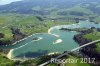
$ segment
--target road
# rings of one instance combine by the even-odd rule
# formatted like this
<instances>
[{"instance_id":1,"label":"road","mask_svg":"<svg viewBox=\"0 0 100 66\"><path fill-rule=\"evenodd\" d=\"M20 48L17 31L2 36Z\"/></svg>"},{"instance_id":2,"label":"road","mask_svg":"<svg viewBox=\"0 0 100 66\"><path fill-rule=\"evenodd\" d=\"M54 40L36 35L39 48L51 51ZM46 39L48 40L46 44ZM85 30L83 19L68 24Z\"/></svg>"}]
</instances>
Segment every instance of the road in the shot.
<instances>
[{"instance_id":1,"label":"road","mask_svg":"<svg viewBox=\"0 0 100 66\"><path fill-rule=\"evenodd\" d=\"M85 44L81 46L77 47L73 49L68 52L66 52L60 55L55 58L56 59L60 58L66 55L71 52L73 52L77 50L90 45L95 43L100 42L100 38L99 40L96 40ZM45 66L51 62L51 60L48 61L38 66Z\"/></svg>"}]
</instances>

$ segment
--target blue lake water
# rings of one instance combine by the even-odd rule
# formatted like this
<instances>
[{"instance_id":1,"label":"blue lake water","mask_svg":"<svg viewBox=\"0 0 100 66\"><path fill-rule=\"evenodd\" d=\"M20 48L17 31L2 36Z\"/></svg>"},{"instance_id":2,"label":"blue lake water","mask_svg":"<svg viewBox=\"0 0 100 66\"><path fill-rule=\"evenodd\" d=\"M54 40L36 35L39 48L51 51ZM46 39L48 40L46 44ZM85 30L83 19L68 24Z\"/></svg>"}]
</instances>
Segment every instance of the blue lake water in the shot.
<instances>
[{"instance_id":1,"label":"blue lake water","mask_svg":"<svg viewBox=\"0 0 100 66\"><path fill-rule=\"evenodd\" d=\"M7 48L14 49L12 53L14 59L15 58L20 58L21 56L21 58L25 56L25 57L32 58L36 57L50 53L54 52L58 52L63 53L65 51L70 51L70 50L79 46L73 39L74 35L78 34L78 32L72 31L64 31L58 30L63 27L74 29L72 28L89 28L93 27L100 28L100 24L96 24L92 22L90 22L87 20L85 21L81 21L77 24L67 25L61 25L52 27L53 29L52 28L51 33L54 34L59 35L59 37L53 36L55 35L48 34L37 34L33 35L30 37L29 37L26 39L20 42L19 42L16 44L12 46L2 47L3 48ZM62 41L62 42L57 44L53 44L53 41L54 43L57 39L61 39ZM41 37L42 39L38 41L34 41L33 38L35 37Z\"/></svg>"}]
</instances>

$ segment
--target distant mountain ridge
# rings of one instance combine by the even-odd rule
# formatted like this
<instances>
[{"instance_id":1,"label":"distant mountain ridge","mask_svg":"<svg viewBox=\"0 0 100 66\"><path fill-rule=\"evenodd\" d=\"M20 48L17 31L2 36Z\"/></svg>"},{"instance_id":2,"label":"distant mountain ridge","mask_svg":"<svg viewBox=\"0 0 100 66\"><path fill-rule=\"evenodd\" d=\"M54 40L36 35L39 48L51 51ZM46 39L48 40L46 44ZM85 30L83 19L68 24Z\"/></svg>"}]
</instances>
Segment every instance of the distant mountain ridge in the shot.
<instances>
[{"instance_id":1,"label":"distant mountain ridge","mask_svg":"<svg viewBox=\"0 0 100 66\"><path fill-rule=\"evenodd\" d=\"M50 1L52 0L25 0L23 1L13 2L13 3L5 5L0 6L0 11L5 13L8 12L16 12L14 13L19 12L21 12L21 9L23 11L27 11L32 12L32 7L39 6L42 8L56 5L65 6L66 2L69 2L71 3L69 4L66 5L71 5L74 3L71 4L72 1L70 2L70 0L62 0L60 1L56 0ZM77 0L75 0L75 1L76 1Z\"/></svg>"},{"instance_id":2,"label":"distant mountain ridge","mask_svg":"<svg viewBox=\"0 0 100 66\"><path fill-rule=\"evenodd\" d=\"M95 8L96 6L95 5L99 3L100 3L100 0L60 0L62 1L58 0L60 1L56 0L51 0L53 1L49 0L22 0L24 1L13 2L9 4L0 6L0 13L14 13L29 14L34 14L39 12L31 8L38 6L42 8L41 9L52 7L55 7L56 5L56 8L69 8L74 6L80 4L80 6L84 6L89 5L91 6L85 7L91 9L91 10L98 9L100 12L100 9L99 8Z\"/></svg>"}]
</instances>

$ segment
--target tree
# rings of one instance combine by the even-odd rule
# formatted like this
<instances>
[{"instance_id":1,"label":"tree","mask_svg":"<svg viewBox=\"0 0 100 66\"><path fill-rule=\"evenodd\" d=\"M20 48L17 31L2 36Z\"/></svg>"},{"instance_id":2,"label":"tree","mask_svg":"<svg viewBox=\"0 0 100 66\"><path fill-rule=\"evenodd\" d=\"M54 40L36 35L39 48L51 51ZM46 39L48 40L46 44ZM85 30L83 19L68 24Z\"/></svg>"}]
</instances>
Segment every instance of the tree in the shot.
<instances>
[{"instance_id":1,"label":"tree","mask_svg":"<svg viewBox=\"0 0 100 66\"><path fill-rule=\"evenodd\" d=\"M2 33L0 33L0 38L4 38L4 34Z\"/></svg>"}]
</instances>

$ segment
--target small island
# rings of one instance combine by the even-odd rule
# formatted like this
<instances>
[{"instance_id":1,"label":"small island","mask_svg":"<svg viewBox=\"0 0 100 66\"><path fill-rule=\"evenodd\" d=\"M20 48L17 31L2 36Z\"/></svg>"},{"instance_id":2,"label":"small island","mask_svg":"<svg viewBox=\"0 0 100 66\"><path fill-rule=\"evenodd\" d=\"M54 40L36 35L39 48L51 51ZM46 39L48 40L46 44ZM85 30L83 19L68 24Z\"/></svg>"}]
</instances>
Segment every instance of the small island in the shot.
<instances>
[{"instance_id":1,"label":"small island","mask_svg":"<svg viewBox=\"0 0 100 66\"><path fill-rule=\"evenodd\" d=\"M62 42L62 39L59 39L54 42L53 43L53 44L57 44Z\"/></svg>"},{"instance_id":2,"label":"small island","mask_svg":"<svg viewBox=\"0 0 100 66\"><path fill-rule=\"evenodd\" d=\"M31 40L36 41L38 41L42 39L42 37L35 37Z\"/></svg>"}]
</instances>

